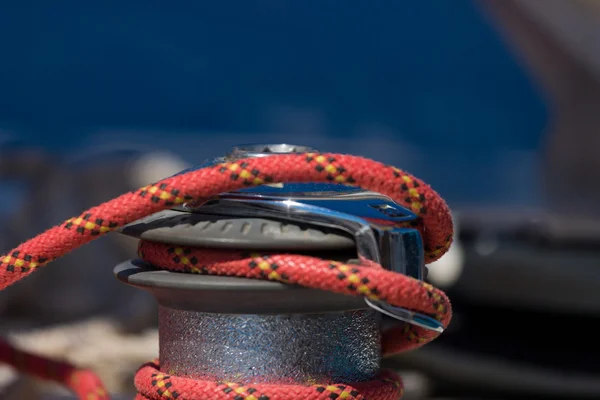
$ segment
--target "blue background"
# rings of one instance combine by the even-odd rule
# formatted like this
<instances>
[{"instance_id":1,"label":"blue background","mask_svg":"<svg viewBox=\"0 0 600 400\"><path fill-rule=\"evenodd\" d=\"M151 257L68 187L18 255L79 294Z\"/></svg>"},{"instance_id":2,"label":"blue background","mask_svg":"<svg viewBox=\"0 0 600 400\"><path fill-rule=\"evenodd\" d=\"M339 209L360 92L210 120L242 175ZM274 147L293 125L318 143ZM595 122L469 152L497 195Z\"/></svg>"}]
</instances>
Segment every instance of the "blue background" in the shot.
<instances>
[{"instance_id":1,"label":"blue background","mask_svg":"<svg viewBox=\"0 0 600 400\"><path fill-rule=\"evenodd\" d=\"M98 3L26 1L0 7L0 128L28 143L68 157L84 154L96 145L174 150L194 164L239 142L288 142L317 145L321 150L353 152L406 168L429 182L450 201L457 203L507 202L530 203L538 201L535 183L538 154L547 118L545 105L488 20L471 1L418 1L255 0L210 2L186 1L173 2L131 1Z\"/></svg>"}]
</instances>

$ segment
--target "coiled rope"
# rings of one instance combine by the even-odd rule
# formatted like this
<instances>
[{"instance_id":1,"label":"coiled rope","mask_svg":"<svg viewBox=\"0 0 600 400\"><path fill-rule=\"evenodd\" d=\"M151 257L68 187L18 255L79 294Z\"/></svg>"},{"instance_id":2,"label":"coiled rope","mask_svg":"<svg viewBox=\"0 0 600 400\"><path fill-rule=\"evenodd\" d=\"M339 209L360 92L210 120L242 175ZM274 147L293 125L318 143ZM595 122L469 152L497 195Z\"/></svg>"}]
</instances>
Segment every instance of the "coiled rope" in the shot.
<instances>
[{"instance_id":1,"label":"coiled rope","mask_svg":"<svg viewBox=\"0 0 600 400\"><path fill-rule=\"evenodd\" d=\"M84 212L24 243L0 258L0 291L61 256L117 228L167 208L247 187L280 182L325 182L356 186L386 195L421 217L412 225L423 234L426 262L434 262L447 251L452 241L452 221L448 207L438 194L422 181L394 167L352 155L307 153L279 155L239 160L174 176L126 194ZM247 254L140 241L139 256L151 264L173 271L266 279L385 301L390 304L427 314L448 325L452 314L450 302L444 293L426 283L386 270L371 261L358 266L292 254ZM385 370L371 382L314 385L310 386L261 384L246 386L230 382L213 382L170 376L161 371L158 362L151 362L141 367L134 380L138 391L137 399L190 399L279 400L353 399L388 400L397 399L402 391L401 379L395 374ZM97 400L110 398L99 379L90 371L80 370L65 363L45 359L13 348L6 342L0 340L0 362L7 363L26 373L60 382L73 390L81 399ZM383 331L383 354L389 355L421 346L439 336L436 332L406 324Z\"/></svg>"}]
</instances>

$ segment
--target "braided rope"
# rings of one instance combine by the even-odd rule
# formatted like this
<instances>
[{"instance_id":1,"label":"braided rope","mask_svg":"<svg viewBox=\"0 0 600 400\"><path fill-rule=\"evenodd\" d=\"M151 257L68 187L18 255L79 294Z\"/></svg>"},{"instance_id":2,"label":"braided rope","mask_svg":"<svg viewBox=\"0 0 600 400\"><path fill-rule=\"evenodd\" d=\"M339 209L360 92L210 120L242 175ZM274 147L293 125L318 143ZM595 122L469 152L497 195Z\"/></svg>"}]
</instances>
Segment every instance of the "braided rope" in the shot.
<instances>
[{"instance_id":1,"label":"braided rope","mask_svg":"<svg viewBox=\"0 0 600 400\"><path fill-rule=\"evenodd\" d=\"M358 400L374 399L381 400L397 400L403 393L402 381L398 375L390 371L384 371L373 381L350 384L310 385L312 386L262 384L258 385L243 385L227 382L211 382L175 377L159 372L160 368L157 362L145 364L135 376L135 383L139 391L136 400L170 399L217 399L250 400L288 400L292 399L313 400L328 400L335 399Z\"/></svg>"},{"instance_id":2,"label":"braided rope","mask_svg":"<svg viewBox=\"0 0 600 400\"><path fill-rule=\"evenodd\" d=\"M426 262L435 261L447 251L452 241L452 220L446 204L430 187L418 179L396 168L363 158L349 155L306 153L253 158L230 162L172 177L121 196L84 212L24 243L0 258L0 290L18 281L42 266L116 228L170 207L246 187L279 182L328 182L357 186L386 195L414 212L421 218L414 225L423 234ZM451 318L451 306L445 294L426 283L386 270L374 263L364 263L358 266L291 254L246 254L188 247L179 247L141 241L139 247L140 256L152 264L168 270L266 279L382 300L394 305L431 315L446 327ZM373 381L350 385L344 384L307 386L295 385L256 385L245 387L234 383L191 380L161 373L158 363L150 363L140 369L135 379L139 399L232 399L236 400L317 399L397 399L402 390L401 380L394 374L386 371ZM47 366L55 367L59 364L36 357L14 349L4 342L0 342L0 362L7 362L25 371L41 377L60 381L72 389L82 399L108 399L106 392L94 374L61 364L65 372L61 374L48 373ZM420 346L434 339L439 333L404 324L383 333L383 354L391 354ZM18 363L16 359L28 359L27 364Z\"/></svg>"}]
</instances>

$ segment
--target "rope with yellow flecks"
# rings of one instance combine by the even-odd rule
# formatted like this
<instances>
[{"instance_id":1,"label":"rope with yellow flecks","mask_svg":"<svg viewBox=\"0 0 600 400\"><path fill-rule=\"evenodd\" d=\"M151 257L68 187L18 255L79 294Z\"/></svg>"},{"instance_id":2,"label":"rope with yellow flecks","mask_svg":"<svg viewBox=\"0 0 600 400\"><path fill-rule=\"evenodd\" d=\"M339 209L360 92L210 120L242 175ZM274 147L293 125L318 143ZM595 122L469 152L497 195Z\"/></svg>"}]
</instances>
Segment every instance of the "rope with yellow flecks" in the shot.
<instances>
[{"instance_id":1,"label":"rope with yellow flecks","mask_svg":"<svg viewBox=\"0 0 600 400\"><path fill-rule=\"evenodd\" d=\"M4 289L48 263L116 228L175 205L196 201L241 188L279 182L323 182L357 186L386 195L414 212L420 219L413 225L422 232L426 262L435 261L447 251L452 241L452 221L448 207L435 191L420 180L396 168L363 158L349 155L306 153L244 159L177 175L121 196L84 212L24 243L0 258L0 289ZM451 306L445 294L426 283L386 270L374 263L363 261L361 265L351 265L295 254L254 254L179 246L140 241L139 257L160 268L183 272L235 276L256 279L265 279L386 301L390 304L430 315L446 326L451 318ZM246 386L230 382L217 382L187 379L161 373L158 362L145 365L138 372L135 379L139 399L231 399L235 400L330 399L397 399L402 391L401 381L393 372L385 371L371 382L312 385L258 385ZM5 362L33 375L61 382L69 387L82 399L109 399L100 382L91 372L78 370L68 365L43 359L15 349L0 340L0 362ZM434 339L438 333L410 325L402 325L383 332L383 353L388 355L420 346Z\"/></svg>"}]
</instances>

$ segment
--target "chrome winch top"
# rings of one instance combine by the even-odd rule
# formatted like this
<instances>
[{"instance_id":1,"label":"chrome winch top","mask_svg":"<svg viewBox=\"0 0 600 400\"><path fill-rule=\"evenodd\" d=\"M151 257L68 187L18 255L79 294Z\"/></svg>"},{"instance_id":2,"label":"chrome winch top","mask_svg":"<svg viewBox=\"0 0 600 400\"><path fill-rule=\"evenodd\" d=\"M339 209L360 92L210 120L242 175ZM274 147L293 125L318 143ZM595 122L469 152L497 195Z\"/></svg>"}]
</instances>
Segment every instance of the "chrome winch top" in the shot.
<instances>
[{"instance_id":1,"label":"chrome winch top","mask_svg":"<svg viewBox=\"0 0 600 400\"><path fill-rule=\"evenodd\" d=\"M290 222L344 233L348 240L344 241L344 236L337 236L337 242L329 241L332 247L354 245L360 260L369 260L377 263L389 270L422 280L425 272L423 241L418 229L396 227L385 224L418 220L417 215L382 194L340 184L312 183L274 183L221 194L200 204L186 205L155 215L124 228L123 233L153 240L152 232L144 228L164 218L193 218L199 216L208 217L255 218ZM245 158L262 157L279 154L319 152L312 148L287 144L235 146L227 156L216 158L181 172L181 174L191 171ZM393 318L431 330L442 332L444 328L440 322L429 316L391 305L383 301L365 300L368 306ZM224 227L210 243L222 247L230 243ZM189 230L177 232L177 239L191 244L195 232ZM283 241L279 248L283 249L287 242ZM327 248L327 240L320 244ZM275 240L271 245L278 246Z\"/></svg>"}]
</instances>

